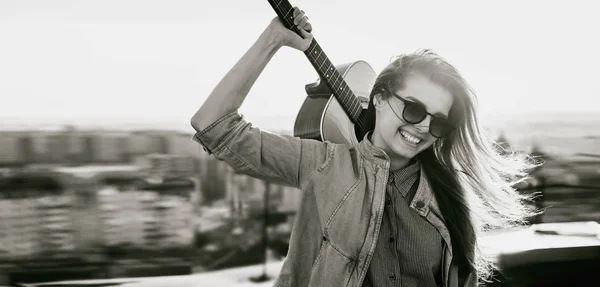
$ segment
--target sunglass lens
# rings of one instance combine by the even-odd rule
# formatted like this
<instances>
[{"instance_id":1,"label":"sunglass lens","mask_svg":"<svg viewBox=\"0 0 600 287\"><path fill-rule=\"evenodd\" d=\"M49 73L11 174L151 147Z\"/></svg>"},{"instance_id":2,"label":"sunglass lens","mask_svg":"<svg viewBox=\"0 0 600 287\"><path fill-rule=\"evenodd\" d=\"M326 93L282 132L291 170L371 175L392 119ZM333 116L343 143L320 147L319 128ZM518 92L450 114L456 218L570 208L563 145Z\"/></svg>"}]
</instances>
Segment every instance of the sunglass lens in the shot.
<instances>
[{"instance_id":1,"label":"sunglass lens","mask_svg":"<svg viewBox=\"0 0 600 287\"><path fill-rule=\"evenodd\" d=\"M427 115L427 112L424 106L417 104L418 103L405 102L405 107L403 115L405 120L411 124L415 124L420 122L424 120Z\"/></svg>"},{"instance_id":2,"label":"sunglass lens","mask_svg":"<svg viewBox=\"0 0 600 287\"><path fill-rule=\"evenodd\" d=\"M433 136L440 138L445 136L449 134L452 129L452 126L449 121L446 120L441 118L433 118L430 124L430 131Z\"/></svg>"}]
</instances>

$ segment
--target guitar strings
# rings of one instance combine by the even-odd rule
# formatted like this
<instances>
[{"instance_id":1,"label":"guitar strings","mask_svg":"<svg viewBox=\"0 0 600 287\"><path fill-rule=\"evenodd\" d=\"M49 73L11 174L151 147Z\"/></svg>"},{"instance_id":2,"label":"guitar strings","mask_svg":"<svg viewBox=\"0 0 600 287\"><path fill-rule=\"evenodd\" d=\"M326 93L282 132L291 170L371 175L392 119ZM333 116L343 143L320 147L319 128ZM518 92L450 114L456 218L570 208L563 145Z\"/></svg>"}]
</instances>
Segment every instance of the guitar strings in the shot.
<instances>
[{"instance_id":1,"label":"guitar strings","mask_svg":"<svg viewBox=\"0 0 600 287\"><path fill-rule=\"evenodd\" d=\"M283 18L283 20L287 22L288 26L293 28L293 16L288 18L287 16L293 9L289 1L285 0L281 0L273 3L277 4L273 7L281 13L280 19ZM364 132L364 113L361 111L363 110L359 99L350 104L352 111L348 111L351 113L351 117L355 119L356 123L362 132ZM351 90L340 76L336 68L332 70L335 72L331 73L342 80L340 82L340 87L346 98L352 96L356 97ZM328 58L314 38L313 40L314 46L311 51L315 49L315 48L319 48L320 52L316 59L313 59L318 63L319 61L319 57L322 53L324 55L323 64L328 62ZM334 65L329 61L328 65L331 67ZM329 87L333 90L335 90L335 87ZM307 53L307 55L311 55L311 53Z\"/></svg>"}]
</instances>

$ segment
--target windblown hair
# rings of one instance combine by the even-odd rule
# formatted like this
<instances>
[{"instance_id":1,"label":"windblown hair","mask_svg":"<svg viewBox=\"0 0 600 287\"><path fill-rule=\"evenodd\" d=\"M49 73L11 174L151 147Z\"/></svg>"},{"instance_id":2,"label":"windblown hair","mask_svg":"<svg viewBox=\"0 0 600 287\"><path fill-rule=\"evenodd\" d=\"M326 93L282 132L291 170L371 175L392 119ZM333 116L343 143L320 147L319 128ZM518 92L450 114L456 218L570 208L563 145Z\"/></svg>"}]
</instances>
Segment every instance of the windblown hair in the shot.
<instances>
[{"instance_id":1,"label":"windblown hair","mask_svg":"<svg viewBox=\"0 0 600 287\"><path fill-rule=\"evenodd\" d=\"M387 89L393 90L404 89L405 80L416 73L427 77L435 83L447 89L454 96L454 103L450 111L449 118L456 128L447 136L438 140L430 147L417 156L431 184L452 240L453 253L462 277L472 271L477 273L479 281L488 281L495 266L490 256L480 248L478 239L485 231L498 228L508 228L525 224L527 219L536 213L527 206L532 197L518 193L513 186L527 177L527 171L535 166L531 157L505 150L488 137L479 123L476 105L476 96L472 89L455 68L438 55L428 50L421 50L414 53L397 57L378 75L371 93L366 118L365 127L367 131L374 129L376 118L373 97ZM381 93L384 98L389 97L389 93Z\"/></svg>"}]
</instances>

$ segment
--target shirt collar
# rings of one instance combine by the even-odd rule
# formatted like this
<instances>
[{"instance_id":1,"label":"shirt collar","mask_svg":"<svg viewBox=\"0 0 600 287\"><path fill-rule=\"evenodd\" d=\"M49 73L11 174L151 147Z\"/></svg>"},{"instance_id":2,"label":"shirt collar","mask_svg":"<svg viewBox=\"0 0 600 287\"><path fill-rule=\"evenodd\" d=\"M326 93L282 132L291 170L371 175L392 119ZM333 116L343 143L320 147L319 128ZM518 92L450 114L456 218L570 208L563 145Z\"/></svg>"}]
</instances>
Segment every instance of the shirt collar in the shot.
<instances>
[{"instance_id":1,"label":"shirt collar","mask_svg":"<svg viewBox=\"0 0 600 287\"><path fill-rule=\"evenodd\" d=\"M412 186L419 177L420 166L419 162L415 160L411 162L408 166L392 171L390 171L389 179L394 185L399 192L405 197Z\"/></svg>"}]
</instances>

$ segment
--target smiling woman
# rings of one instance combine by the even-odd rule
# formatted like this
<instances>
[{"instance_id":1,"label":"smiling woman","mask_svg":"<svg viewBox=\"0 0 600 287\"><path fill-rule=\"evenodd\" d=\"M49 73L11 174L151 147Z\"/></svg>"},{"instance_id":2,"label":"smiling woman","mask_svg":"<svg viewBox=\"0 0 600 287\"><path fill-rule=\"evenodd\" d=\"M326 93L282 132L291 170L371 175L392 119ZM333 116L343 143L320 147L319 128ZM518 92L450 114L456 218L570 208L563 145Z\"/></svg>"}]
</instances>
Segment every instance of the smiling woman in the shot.
<instances>
[{"instance_id":1,"label":"smiling woman","mask_svg":"<svg viewBox=\"0 0 600 287\"><path fill-rule=\"evenodd\" d=\"M490 274L492 265L478 247L478 238L485 228L511 227L532 214L522 203L530 198L519 195L512 186L513 181L526 176L525 171L533 167L532 162L525 157L508 152L501 155L499 149L487 137L480 126L475 95L457 70L440 56L430 51L425 50L400 56L386 67L375 81L367 114L367 128L372 130L372 142L386 151L392 162L392 170L401 168L413 161L418 161L427 174L450 234L457 264L462 270L471 269L483 280Z\"/></svg>"},{"instance_id":2,"label":"smiling woman","mask_svg":"<svg viewBox=\"0 0 600 287\"><path fill-rule=\"evenodd\" d=\"M336 143L263 132L246 121L238 111L250 89L268 63L281 47L288 46L304 52L316 45L311 33L312 27L303 11L282 0L272 0L272 4L289 25L292 17L298 35L285 27L279 18L275 18L252 46L219 83L190 121L196 132L194 139L218 159L225 161L237 172L302 189L304 196L294 227L287 257L278 279L279 286L340 286L382 286L390 283L405 286L475 286L490 275L491 263L479 250L479 235L487 228L512 226L523 222L531 213L523 203L528 198L517 193L511 185L525 175L524 171L531 166L526 159L512 154L501 155L479 126L474 94L457 70L441 57L430 51L421 51L400 56L388 65L377 77L370 93L363 137L359 143Z\"/></svg>"}]
</instances>

